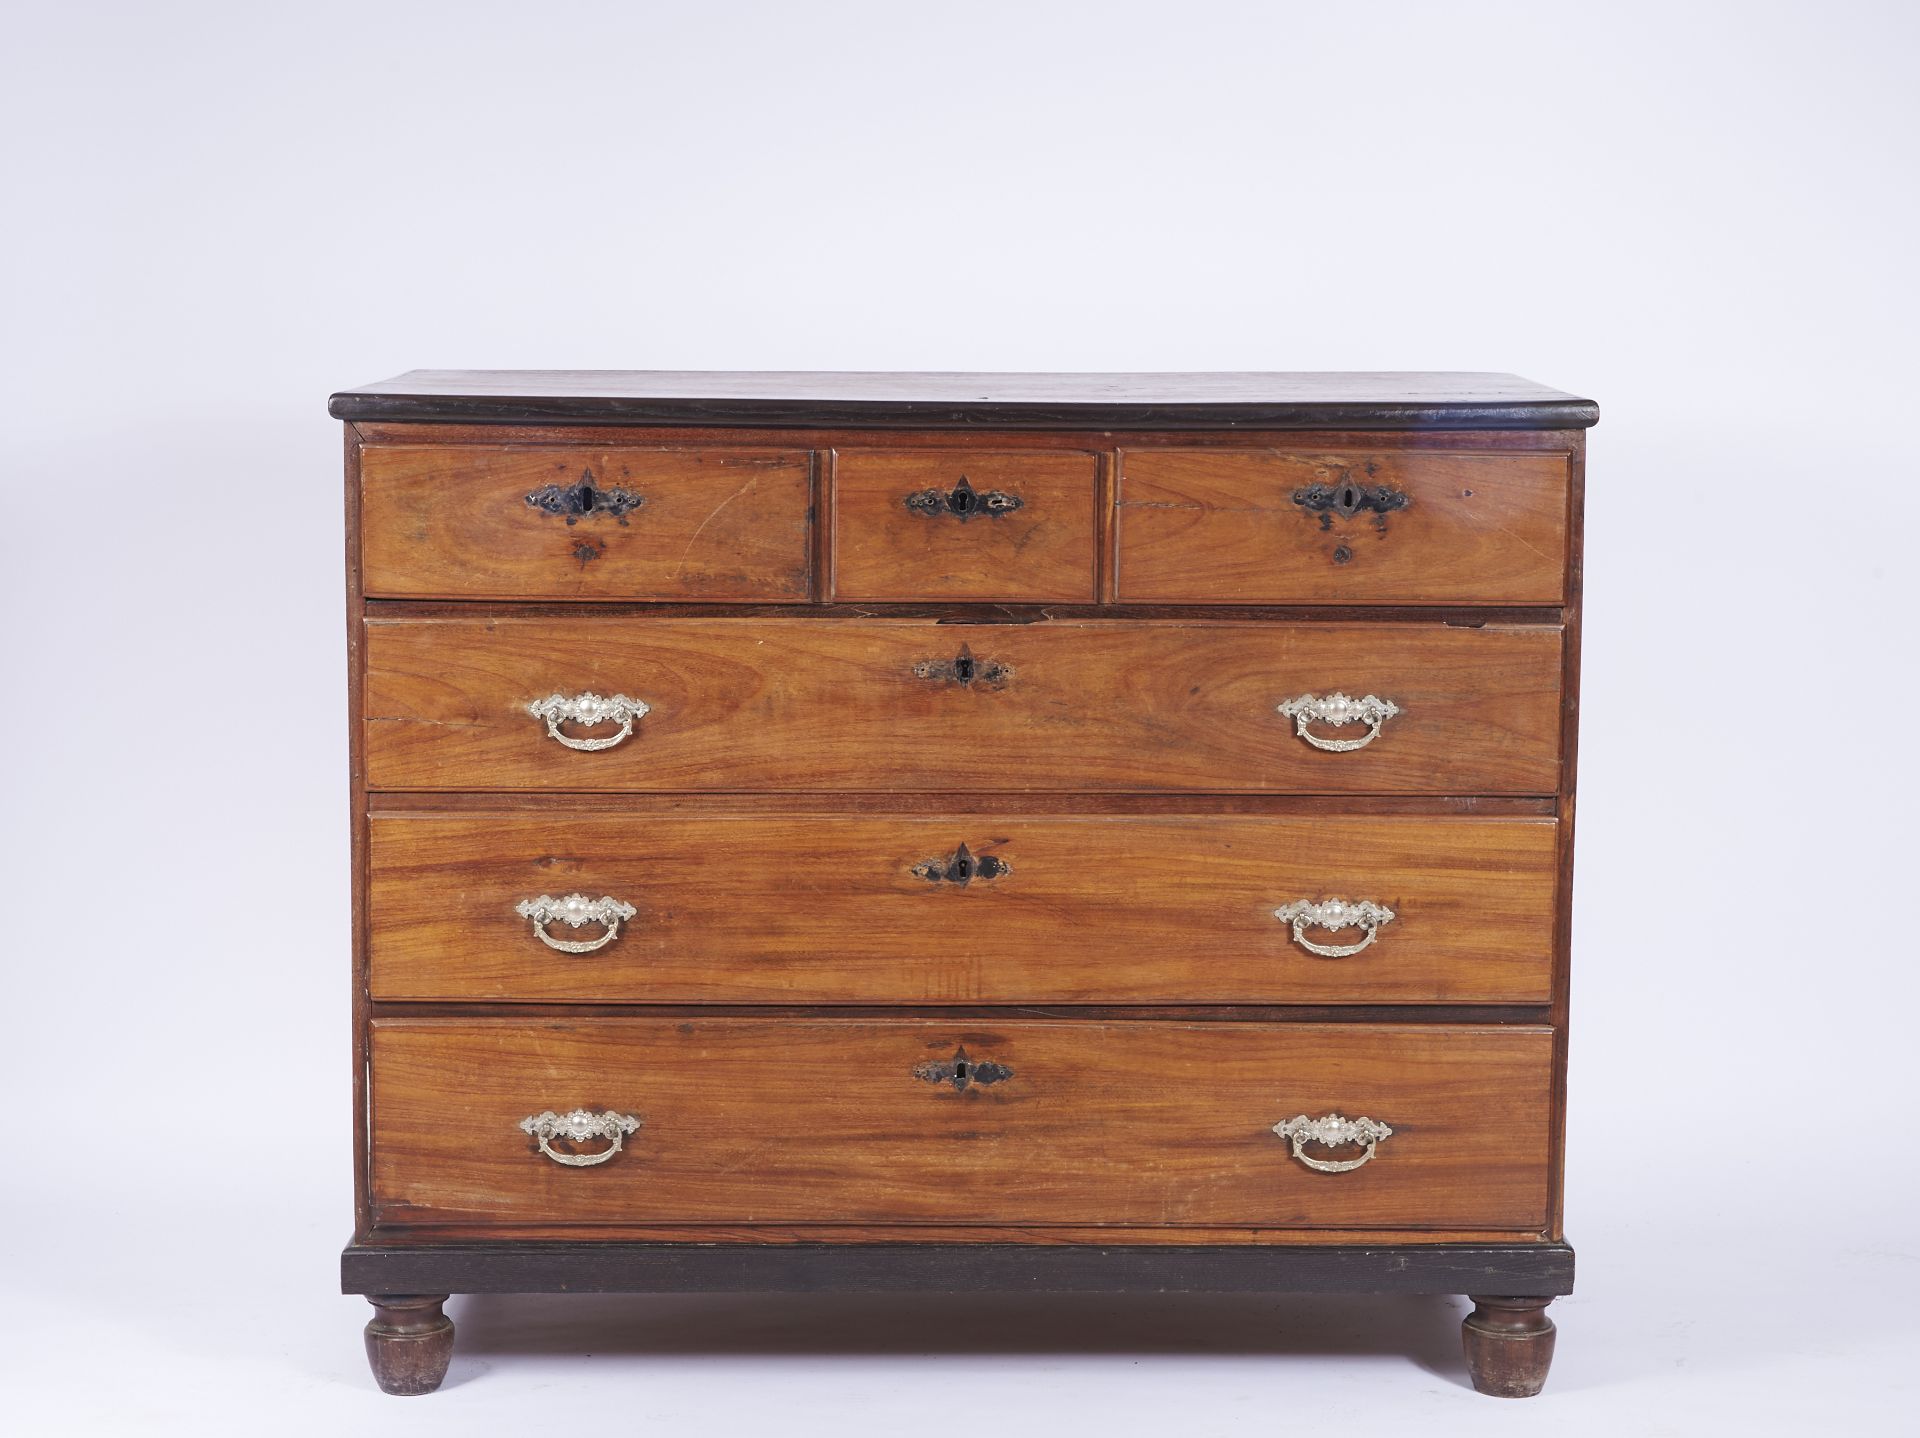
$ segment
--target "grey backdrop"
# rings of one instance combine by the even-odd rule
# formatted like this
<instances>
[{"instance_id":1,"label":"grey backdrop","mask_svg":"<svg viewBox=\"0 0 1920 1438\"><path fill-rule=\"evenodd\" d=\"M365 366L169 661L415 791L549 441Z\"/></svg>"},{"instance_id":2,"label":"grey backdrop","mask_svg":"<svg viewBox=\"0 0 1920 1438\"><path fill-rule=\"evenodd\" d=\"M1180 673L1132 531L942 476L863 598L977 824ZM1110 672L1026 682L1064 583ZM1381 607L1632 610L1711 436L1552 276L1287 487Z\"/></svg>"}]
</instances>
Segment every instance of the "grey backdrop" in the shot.
<instances>
[{"instance_id":1,"label":"grey backdrop","mask_svg":"<svg viewBox=\"0 0 1920 1438\"><path fill-rule=\"evenodd\" d=\"M1890 1432L1913 1397L1916 1153L1912 1138L1915 491L1915 9L1903 4L409 4L9 4L0 67L4 179L4 466L7 1181L0 1407L22 1433L407 1432L666 1432L1187 1431ZM946 1303L929 1337L922 1306L875 1300L469 1301L450 1387L410 1407L375 1394L357 1348L363 1305L335 1294L334 1253L348 1234L347 841L339 444L326 393L413 366L779 368L1507 368L1601 401L1591 460L1568 1228L1583 1266L1546 1396L1506 1407L1465 1390L1450 1302Z\"/></svg>"}]
</instances>

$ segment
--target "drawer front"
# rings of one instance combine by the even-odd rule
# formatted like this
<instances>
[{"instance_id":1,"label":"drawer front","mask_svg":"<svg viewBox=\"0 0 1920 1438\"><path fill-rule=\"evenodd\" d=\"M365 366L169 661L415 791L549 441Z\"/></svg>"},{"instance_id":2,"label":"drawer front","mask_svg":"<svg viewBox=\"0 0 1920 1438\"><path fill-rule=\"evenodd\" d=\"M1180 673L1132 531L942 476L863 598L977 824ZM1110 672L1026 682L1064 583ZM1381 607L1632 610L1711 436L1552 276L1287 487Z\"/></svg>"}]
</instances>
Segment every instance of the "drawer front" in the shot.
<instances>
[{"instance_id":1,"label":"drawer front","mask_svg":"<svg viewBox=\"0 0 1920 1438\"><path fill-rule=\"evenodd\" d=\"M1560 604L1565 598L1570 457L1565 453L1470 453L1409 450L1349 451L1156 448L1124 450L1120 458L1116 513L1118 598L1130 602Z\"/></svg>"},{"instance_id":2,"label":"drawer front","mask_svg":"<svg viewBox=\"0 0 1920 1438\"><path fill-rule=\"evenodd\" d=\"M369 597L752 601L805 600L810 583L810 456L804 452L768 450L371 445L361 451L363 585Z\"/></svg>"},{"instance_id":3,"label":"drawer front","mask_svg":"<svg viewBox=\"0 0 1920 1438\"><path fill-rule=\"evenodd\" d=\"M1086 452L934 449L905 451L843 450L834 455L835 596L850 600L961 600L1090 602L1095 599L1096 459Z\"/></svg>"},{"instance_id":4,"label":"drawer front","mask_svg":"<svg viewBox=\"0 0 1920 1438\"><path fill-rule=\"evenodd\" d=\"M1554 626L1246 625L1230 623L1089 621L977 626L908 621L599 619L588 626L545 618L368 620L364 704L368 785L375 789L459 790L1206 791L1334 793L1549 794L1557 792L1561 634ZM582 695L637 701L605 724L582 725L567 716L600 713ZM1334 694L1378 704L1337 708Z\"/></svg>"},{"instance_id":5,"label":"drawer front","mask_svg":"<svg viewBox=\"0 0 1920 1438\"><path fill-rule=\"evenodd\" d=\"M370 974L374 999L774 1003L1258 1003L1543 1002L1549 999L1557 828L1553 819L1445 817L863 816L741 814L717 816L508 813L374 816L369 844ZM570 894L629 908L565 909ZM1275 910L1305 901L1323 906L1282 920ZM1333 897L1348 901L1346 914L1323 907Z\"/></svg>"},{"instance_id":6,"label":"drawer front","mask_svg":"<svg viewBox=\"0 0 1920 1438\"><path fill-rule=\"evenodd\" d=\"M380 1224L801 1222L1539 1229L1547 1218L1552 1031L1533 1027L1133 1022L963 1024L743 1018L375 1021L372 1036L372 1201ZM1273 1125L1336 1116L1388 1125L1368 1160L1341 1173L1311 1168ZM634 1129L574 1143L522 1121L578 1109ZM1299 1145L1305 1160L1347 1165L1366 1154L1364 1141L1322 1145L1308 1131ZM600 1163L567 1166L541 1150L553 1153Z\"/></svg>"}]
</instances>

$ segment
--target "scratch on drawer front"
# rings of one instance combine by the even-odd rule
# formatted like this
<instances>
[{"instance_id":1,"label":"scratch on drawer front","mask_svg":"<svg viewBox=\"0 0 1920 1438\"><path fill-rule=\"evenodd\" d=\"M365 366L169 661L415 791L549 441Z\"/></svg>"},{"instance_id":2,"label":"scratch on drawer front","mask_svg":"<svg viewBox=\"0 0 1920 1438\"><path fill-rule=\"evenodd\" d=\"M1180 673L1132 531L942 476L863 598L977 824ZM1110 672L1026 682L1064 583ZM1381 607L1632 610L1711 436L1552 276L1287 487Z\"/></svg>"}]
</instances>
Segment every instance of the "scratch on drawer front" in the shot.
<instances>
[{"instance_id":1,"label":"scratch on drawer front","mask_svg":"<svg viewBox=\"0 0 1920 1438\"><path fill-rule=\"evenodd\" d=\"M683 563L704 530L723 510L756 486L758 476L749 478L743 485L714 508L695 530L689 539L680 558Z\"/></svg>"},{"instance_id":2,"label":"scratch on drawer front","mask_svg":"<svg viewBox=\"0 0 1920 1438\"><path fill-rule=\"evenodd\" d=\"M1559 563L1558 557L1547 554L1524 536L1502 524L1498 529L1498 533L1550 563Z\"/></svg>"},{"instance_id":3,"label":"scratch on drawer front","mask_svg":"<svg viewBox=\"0 0 1920 1438\"><path fill-rule=\"evenodd\" d=\"M1185 510L1202 510L1213 513L1284 513L1285 509L1281 506L1260 504L1241 504L1231 505L1190 501L1150 501L1122 500L1116 507L1122 509Z\"/></svg>"}]
</instances>

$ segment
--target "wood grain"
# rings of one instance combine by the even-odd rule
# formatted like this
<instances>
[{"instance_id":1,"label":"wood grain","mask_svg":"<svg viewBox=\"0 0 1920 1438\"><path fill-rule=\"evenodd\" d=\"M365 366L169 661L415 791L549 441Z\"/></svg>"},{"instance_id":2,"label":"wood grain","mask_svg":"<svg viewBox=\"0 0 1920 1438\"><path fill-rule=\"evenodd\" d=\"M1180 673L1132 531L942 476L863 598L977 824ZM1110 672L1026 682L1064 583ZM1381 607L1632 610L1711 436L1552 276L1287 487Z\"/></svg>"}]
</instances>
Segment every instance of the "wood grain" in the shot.
<instances>
[{"instance_id":1,"label":"wood grain","mask_svg":"<svg viewBox=\"0 0 1920 1438\"><path fill-rule=\"evenodd\" d=\"M649 818L563 811L374 817L371 836L372 994L376 1000L795 1003L1542 1003L1549 997L1557 853L1552 819L1087 816L743 816ZM1286 901L1337 896L1388 903L1397 915L1362 954L1333 961L1302 950L1272 911ZM523 899L574 892L617 897L640 910L605 949L575 957L547 948L513 907ZM1009 870L962 884L916 872L930 862L947 862L960 846ZM1362 935L1309 931L1319 944L1354 944ZM550 928L561 939L594 938L602 928Z\"/></svg>"},{"instance_id":2,"label":"wood grain","mask_svg":"<svg viewBox=\"0 0 1920 1438\"><path fill-rule=\"evenodd\" d=\"M1546 1219L1551 1031L1529 1027L1110 1024L1019 1022L994 1025L724 1019L677 1021L637 1019L550 1021L377 1020L373 1029L372 1193L379 1223L434 1222L940 1222L1329 1227L1534 1228ZM643 1122L623 1153L597 1168L565 1168L546 1159L515 1127L527 1114L582 1106L633 1114ZM1396 1129L1366 1166L1345 1174L1316 1173L1297 1161L1270 1127L1295 1113L1382 1119ZM916 1077L916 1067L962 1050L1011 1070L1000 1082L957 1090Z\"/></svg>"},{"instance_id":3,"label":"wood grain","mask_svg":"<svg viewBox=\"0 0 1920 1438\"><path fill-rule=\"evenodd\" d=\"M1560 603L1566 586L1568 455L1396 450L1130 448L1121 453L1117 509L1117 597L1125 601L1226 602ZM1305 508L1295 497L1350 482L1391 492L1405 506L1384 512L1364 509L1345 519L1335 510Z\"/></svg>"},{"instance_id":4,"label":"wood grain","mask_svg":"<svg viewBox=\"0 0 1920 1438\"><path fill-rule=\"evenodd\" d=\"M620 446L540 447L402 444L365 446L360 456L364 503L360 552L368 596L431 598L803 600L809 595L809 453L803 450ZM560 515L529 505L527 496L551 486L572 490L585 480L599 490L620 489L639 501L629 512Z\"/></svg>"},{"instance_id":5,"label":"wood grain","mask_svg":"<svg viewBox=\"0 0 1920 1438\"><path fill-rule=\"evenodd\" d=\"M1561 634L1558 628L1097 622L963 625L881 620L848 622L605 619L591 628L543 619L369 620L364 704L370 788L430 790L766 790L1236 791L1321 793L1548 794L1557 790ZM654 706L627 743L594 754L556 744L523 706L554 691L624 693ZM1348 754L1313 749L1274 707L1292 696L1336 690L1389 697L1403 710L1371 746ZM1000 682L950 683L916 674L916 667L956 659L963 647L979 662L1000 666Z\"/></svg>"},{"instance_id":6,"label":"wood grain","mask_svg":"<svg viewBox=\"0 0 1920 1438\"><path fill-rule=\"evenodd\" d=\"M896 600L1091 601L1095 599L1096 460L1093 454L978 448L954 451L843 449L834 453L834 594L842 600ZM975 512L962 517L949 511L927 513L904 502L915 495L951 495L964 483L980 496L997 492L1020 506L1001 513Z\"/></svg>"}]
</instances>

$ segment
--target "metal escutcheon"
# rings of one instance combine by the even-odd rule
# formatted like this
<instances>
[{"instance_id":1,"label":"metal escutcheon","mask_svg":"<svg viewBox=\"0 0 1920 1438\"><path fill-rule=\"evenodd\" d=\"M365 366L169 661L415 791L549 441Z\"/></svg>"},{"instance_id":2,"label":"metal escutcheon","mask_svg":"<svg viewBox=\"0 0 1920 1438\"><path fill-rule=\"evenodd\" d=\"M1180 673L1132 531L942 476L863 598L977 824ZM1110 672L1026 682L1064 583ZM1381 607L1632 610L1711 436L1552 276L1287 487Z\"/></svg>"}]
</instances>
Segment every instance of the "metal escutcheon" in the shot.
<instances>
[{"instance_id":1,"label":"metal escutcheon","mask_svg":"<svg viewBox=\"0 0 1920 1438\"><path fill-rule=\"evenodd\" d=\"M996 517L1011 513L1023 507L1024 501L1017 495L996 490L977 491L963 474L952 491L929 489L905 496L903 502L907 508L928 516L948 516L965 523L978 516Z\"/></svg>"}]
</instances>

